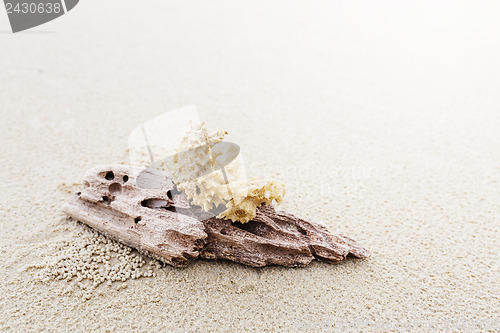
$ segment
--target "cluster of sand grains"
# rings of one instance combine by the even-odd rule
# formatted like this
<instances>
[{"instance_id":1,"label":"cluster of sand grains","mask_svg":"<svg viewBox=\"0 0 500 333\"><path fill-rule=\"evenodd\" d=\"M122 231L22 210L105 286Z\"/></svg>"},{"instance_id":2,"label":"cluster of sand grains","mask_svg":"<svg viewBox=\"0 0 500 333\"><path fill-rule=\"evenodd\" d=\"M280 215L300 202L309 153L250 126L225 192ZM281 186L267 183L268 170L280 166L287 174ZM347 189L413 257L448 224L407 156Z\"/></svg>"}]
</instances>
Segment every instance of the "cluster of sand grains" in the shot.
<instances>
[{"instance_id":1,"label":"cluster of sand grains","mask_svg":"<svg viewBox=\"0 0 500 333\"><path fill-rule=\"evenodd\" d=\"M136 251L101 234L81 224L77 235L72 239L63 241L58 247L56 254L48 258L37 275L38 281L43 282L48 282L56 280L64 280L69 284L65 291L67 293L75 293L85 299L89 299L94 294L110 288L117 290L127 288L127 280L155 276L154 268L162 268L162 263L144 257ZM68 218L68 222L77 223Z\"/></svg>"}]
</instances>

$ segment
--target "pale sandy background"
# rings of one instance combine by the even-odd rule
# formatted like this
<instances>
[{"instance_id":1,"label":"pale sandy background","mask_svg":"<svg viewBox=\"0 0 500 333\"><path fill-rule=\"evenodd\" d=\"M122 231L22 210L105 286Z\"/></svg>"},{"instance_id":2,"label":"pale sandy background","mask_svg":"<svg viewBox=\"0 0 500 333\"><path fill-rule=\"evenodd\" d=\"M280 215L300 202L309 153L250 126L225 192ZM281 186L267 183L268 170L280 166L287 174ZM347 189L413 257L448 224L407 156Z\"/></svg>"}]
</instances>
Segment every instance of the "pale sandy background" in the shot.
<instances>
[{"instance_id":1,"label":"pale sandy background","mask_svg":"<svg viewBox=\"0 0 500 333\"><path fill-rule=\"evenodd\" d=\"M0 196L0 328L18 331L48 329L131 331L304 331L477 331L499 331L500 171L500 33L499 6L484 2L406 3L318 1L311 2L173 1L112 1L82 0L74 10L55 21L21 34L11 35L4 9L0 9L0 137L1 171ZM161 113L194 103L209 126L227 129L233 141L241 145L250 175L276 177L288 185L285 207L301 216L321 222L366 244L373 252L373 258L333 265L316 262L303 269L268 268L256 269L236 264L200 261L185 269L155 268L156 277L129 280L121 287L103 285L84 302L77 285L63 281L39 283L35 277L60 251L85 241L81 226L67 222L59 209L87 169L97 164L127 161L127 135L138 124Z\"/></svg>"}]
</instances>

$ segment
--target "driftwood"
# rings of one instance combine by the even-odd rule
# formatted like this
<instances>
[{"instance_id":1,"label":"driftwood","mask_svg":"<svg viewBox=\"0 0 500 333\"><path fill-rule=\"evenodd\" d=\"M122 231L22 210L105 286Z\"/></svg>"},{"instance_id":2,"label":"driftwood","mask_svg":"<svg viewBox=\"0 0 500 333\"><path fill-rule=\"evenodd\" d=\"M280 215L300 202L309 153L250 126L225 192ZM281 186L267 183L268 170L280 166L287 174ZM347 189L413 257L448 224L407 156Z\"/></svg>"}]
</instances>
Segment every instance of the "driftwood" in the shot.
<instances>
[{"instance_id":1,"label":"driftwood","mask_svg":"<svg viewBox=\"0 0 500 333\"><path fill-rule=\"evenodd\" d=\"M177 267L185 266L198 257L209 259L226 259L256 267L268 265L305 266L316 258L325 262L334 263L342 261L349 255L359 258L369 257L369 252L355 241L344 236L331 234L325 226L303 220L285 212L276 212L272 206L261 206L257 211L257 216L251 221L245 224L216 218L213 214L202 211L199 207L190 205L185 195L177 190L171 180L159 171L124 165L101 166L88 171L85 176L83 189L75 194L73 198L63 208L65 213L99 231L154 258Z\"/></svg>"},{"instance_id":2,"label":"driftwood","mask_svg":"<svg viewBox=\"0 0 500 333\"><path fill-rule=\"evenodd\" d=\"M208 235L207 242L201 256L209 259L222 258L257 267L273 264L288 266L305 266L316 258L326 262L335 263L344 260L349 254L358 258L368 257L370 253L354 240L346 237L331 234L324 226L306 221L285 212L276 212L272 206L263 206L258 209L256 218L246 223L234 223L230 221L213 218L203 221Z\"/></svg>"}]
</instances>

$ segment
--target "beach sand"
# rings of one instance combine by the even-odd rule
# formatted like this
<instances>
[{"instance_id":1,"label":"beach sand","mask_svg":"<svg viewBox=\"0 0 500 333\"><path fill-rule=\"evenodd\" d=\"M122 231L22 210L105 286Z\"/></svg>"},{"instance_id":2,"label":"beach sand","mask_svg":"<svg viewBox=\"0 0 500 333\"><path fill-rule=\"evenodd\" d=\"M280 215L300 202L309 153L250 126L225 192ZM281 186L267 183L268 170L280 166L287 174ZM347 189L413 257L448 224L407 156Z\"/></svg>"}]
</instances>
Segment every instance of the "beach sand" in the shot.
<instances>
[{"instance_id":1,"label":"beach sand","mask_svg":"<svg viewBox=\"0 0 500 333\"><path fill-rule=\"evenodd\" d=\"M82 1L69 14L25 33L9 34L6 14L0 9L0 77L0 175L0 310L0 329L19 331L57 330L62 331L271 331L499 331L500 175L500 26L494 5L470 3L426 4L284 2L250 3L227 1L180 3L169 1ZM332 265L316 261L304 268L265 267L256 269L233 263L199 260L184 269L161 267L67 219L60 209L80 183L86 170L96 165L127 162L127 136L136 126L156 115L194 103L209 128L228 130L230 141L239 144L250 176L278 179L288 186L283 208L357 240L372 250L371 258ZM113 270L97 288L87 287L88 279L97 277L92 267L108 262ZM79 281L54 280L77 266L87 274ZM110 274L117 280L107 283Z\"/></svg>"}]
</instances>

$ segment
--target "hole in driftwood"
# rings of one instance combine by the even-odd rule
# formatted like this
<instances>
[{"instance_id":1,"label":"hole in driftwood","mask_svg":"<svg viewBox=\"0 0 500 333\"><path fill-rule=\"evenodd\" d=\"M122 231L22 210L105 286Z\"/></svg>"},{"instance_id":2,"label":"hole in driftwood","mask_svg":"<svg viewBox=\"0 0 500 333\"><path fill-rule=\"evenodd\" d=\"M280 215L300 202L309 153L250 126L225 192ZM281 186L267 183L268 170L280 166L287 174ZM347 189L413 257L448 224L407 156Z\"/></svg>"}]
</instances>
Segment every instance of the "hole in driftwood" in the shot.
<instances>
[{"instance_id":1,"label":"hole in driftwood","mask_svg":"<svg viewBox=\"0 0 500 333\"><path fill-rule=\"evenodd\" d=\"M169 199L173 200L172 192L169 190L168 192L167 190L167 195Z\"/></svg>"},{"instance_id":2,"label":"hole in driftwood","mask_svg":"<svg viewBox=\"0 0 500 333\"><path fill-rule=\"evenodd\" d=\"M117 194L115 193L120 193L122 191L122 187L121 184L118 183L114 183L109 186L109 191L112 193Z\"/></svg>"},{"instance_id":3,"label":"hole in driftwood","mask_svg":"<svg viewBox=\"0 0 500 333\"><path fill-rule=\"evenodd\" d=\"M123 181L124 183L128 181L129 179L130 178L126 175L123 176Z\"/></svg>"},{"instance_id":4,"label":"hole in driftwood","mask_svg":"<svg viewBox=\"0 0 500 333\"><path fill-rule=\"evenodd\" d=\"M163 199L151 198L152 199L147 199L142 201L141 204L144 208L145 207L153 209L164 209L172 212L176 212L176 208L175 206L171 206L169 201Z\"/></svg>"},{"instance_id":5,"label":"hole in driftwood","mask_svg":"<svg viewBox=\"0 0 500 333\"><path fill-rule=\"evenodd\" d=\"M102 201L107 202L109 202L109 200L108 196L103 196L102 199Z\"/></svg>"},{"instance_id":6,"label":"hole in driftwood","mask_svg":"<svg viewBox=\"0 0 500 333\"><path fill-rule=\"evenodd\" d=\"M297 230L303 235L307 235L307 232L302 228L298 226L296 226Z\"/></svg>"},{"instance_id":7,"label":"hole in driftwood","mask_svg":"<svg viewBox=\"0 0 500 333\"><path fill-rule=\"evenodd\" d=\"M221 229L220 232L221 234L226 235L228 234L227 230L225 229Z\"/></svg>"},{"instance_id":8,"label":"hole in driftwood","mask_svg":"<svg viewBox=\"0 0 500 333\"><path fill-rule=\"evenodd\" d=\"M106 179L109 180L113 180L114 178L114 173L112 171L108 171L105 176Z\"/></svg>"},{"instance_id":9,"label":"hole in driftwood","mask_svg":"<svg viewBox=\"0 0 500 333\"><path fill-rule=\"evenodd\" d=\"M134 220L135 223L139 223L141 221L141 217L136 217Z\"/></svg>"},{"instance_id":10,"label":"hole in driftwood","mask_svg":"<svg viewBox=\"0 0 500 333\"><path fill-rule=\"evenodd\" d=\"M144 207L155 209L160 208L165 208L169 205L168 201L161 199L153 198L151 199L147 199L142 201L141 204Z\"/></svg>"}]
</instances>

